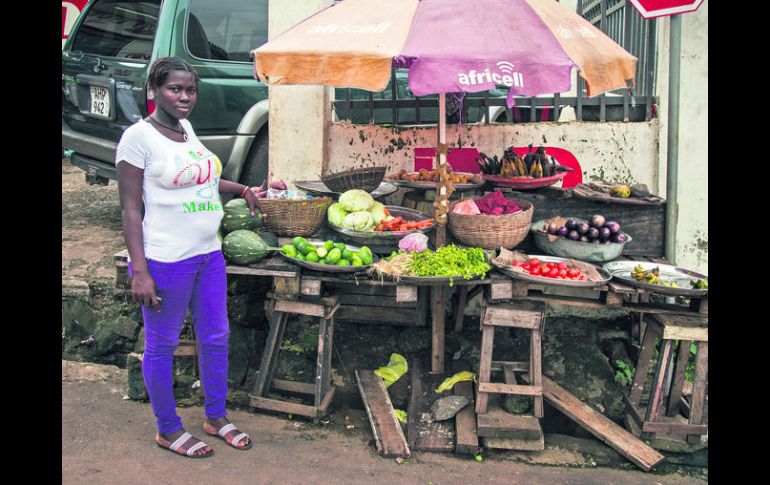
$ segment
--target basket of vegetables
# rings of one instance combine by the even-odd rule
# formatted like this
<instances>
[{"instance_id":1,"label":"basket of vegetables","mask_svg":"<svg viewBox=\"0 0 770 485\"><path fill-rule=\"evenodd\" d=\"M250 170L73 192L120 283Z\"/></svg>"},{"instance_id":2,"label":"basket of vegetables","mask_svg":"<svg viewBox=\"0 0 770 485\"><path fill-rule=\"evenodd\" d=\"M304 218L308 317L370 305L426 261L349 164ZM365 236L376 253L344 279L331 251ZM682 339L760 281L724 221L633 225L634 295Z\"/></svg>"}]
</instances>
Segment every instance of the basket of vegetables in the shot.
<instances>
[{"instance_id":1,"label":"basket of vegetables","mask_svg":"<svg viewBox=\"0 0 770 485\"><path fill-rule=\"evenodd\" d=\"M261 212L265 215L264 224L267 229L279 236L309 236L316 233L323 225L327 210L332 201L331 197L317 197L310 199L301 200L283 199L258 199L257 204Z\"/></svg>"},{"instance_id":2,"label":"basket of vegetables","mask_svg":"<svg viewBox=\"0 0 770 485\"><path fill-rule=\"evenodd\" d=\"M333 230L348 239L360 244L381 245L396 245L401 238L414 232L427 233L435 227L435 221L428 214L412 209L395 206L386 206L374 200L371 195L361 190L355 189L343 193L340 197L339 202L330 205L327 211L327 224Z\"/></svg>"},{"instance_id":3,"label":"basket of vegetables","mask_svg":"<svg viewBox=\"0 0 770 485\"><path fill-rule=\"evenodd\" d=\"M466 245L488 249L494 249L500 247L511 249L523 241L528 233L534 208L530 202L523 200L506 199L500 191L496 191L484 197L475 197L455 202L450 205L448 216L448 227L454 238Z\"/></svg>"}]
</instances>

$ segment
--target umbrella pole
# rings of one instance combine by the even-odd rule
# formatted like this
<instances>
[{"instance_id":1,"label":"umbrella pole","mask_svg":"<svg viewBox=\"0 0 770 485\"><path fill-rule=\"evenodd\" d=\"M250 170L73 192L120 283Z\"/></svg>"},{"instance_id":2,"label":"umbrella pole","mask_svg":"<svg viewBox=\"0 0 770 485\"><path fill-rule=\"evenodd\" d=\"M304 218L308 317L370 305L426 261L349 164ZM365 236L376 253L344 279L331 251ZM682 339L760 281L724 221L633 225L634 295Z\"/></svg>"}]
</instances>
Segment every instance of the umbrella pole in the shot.
<instances>
[{"instance_id":1,"label":"umbrella pole","mask_svg":"<svg viewBox=\"0 0 770 485\"><path fill-rule=\"evenodd\" d=\"M438 141L439 148L446 144L446 93L439 93ZM433 214L437 221L436 234L436 247L442 246L446 241L446 216L440 217L441 212L437 206ZM437 169L447 164L446 154L443 150L437 149L437 160L438 164ZM437 190L439 196L443 195L447 193L447 187L443 180L439 179ZM448 201L443 203L448 205Z\"/></svg>"}]
</instances>

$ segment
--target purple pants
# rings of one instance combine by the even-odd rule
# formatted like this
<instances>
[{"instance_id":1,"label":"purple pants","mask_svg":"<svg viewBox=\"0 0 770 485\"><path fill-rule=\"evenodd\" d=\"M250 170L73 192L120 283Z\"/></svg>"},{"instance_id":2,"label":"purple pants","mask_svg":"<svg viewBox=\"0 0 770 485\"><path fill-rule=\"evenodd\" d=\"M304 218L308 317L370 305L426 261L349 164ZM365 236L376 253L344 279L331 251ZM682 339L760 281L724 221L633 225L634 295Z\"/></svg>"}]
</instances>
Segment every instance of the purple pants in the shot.
<instances>
[{"instance_id":1,"label":"purple pants","mask_svg":"<svg viewBox=\"0 0 770 485\"><path fill-rule=\"evenodd\" d=\"M201 380L205 395L205 415L212 420L226 416L229 325L227 315L225 262L221 250L172 263L147 260L148 269L155 282L157 295L162 298L161 312L142 306L145 335L145 349L142 368L145 383L157 422L159 432L165 434L172 433L182 428L182 422L176 411L173 384L173 355L178 345L182 325L189 308L198 346ZM133 278L133 271L129 262L129 272Z\"/></svg>"}]
</instances>

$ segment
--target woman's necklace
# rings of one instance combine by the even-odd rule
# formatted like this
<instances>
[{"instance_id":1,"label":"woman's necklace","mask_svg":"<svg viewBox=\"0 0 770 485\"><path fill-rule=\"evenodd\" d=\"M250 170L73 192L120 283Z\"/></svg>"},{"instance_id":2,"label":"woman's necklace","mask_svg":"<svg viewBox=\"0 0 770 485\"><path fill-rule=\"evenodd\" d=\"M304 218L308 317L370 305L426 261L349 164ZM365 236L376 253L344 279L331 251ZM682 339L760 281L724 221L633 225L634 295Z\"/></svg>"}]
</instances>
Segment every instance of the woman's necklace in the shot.
<instances>
[{"instance_id":1,"label":"woman's necklace","mask_svg":"<svg viewBox=\"0 0 770 485\"><path fill-rule=\"evenodd\" d=\"M172 131L178 133L182 134L183 136L184 141L188 141L188 136L184 129L177 129L170 126L164 124L159 121L151 115L148 117L153 121L159 125ZM181 123L180 126L181 128Z\"/></svg>"}]
</instances>

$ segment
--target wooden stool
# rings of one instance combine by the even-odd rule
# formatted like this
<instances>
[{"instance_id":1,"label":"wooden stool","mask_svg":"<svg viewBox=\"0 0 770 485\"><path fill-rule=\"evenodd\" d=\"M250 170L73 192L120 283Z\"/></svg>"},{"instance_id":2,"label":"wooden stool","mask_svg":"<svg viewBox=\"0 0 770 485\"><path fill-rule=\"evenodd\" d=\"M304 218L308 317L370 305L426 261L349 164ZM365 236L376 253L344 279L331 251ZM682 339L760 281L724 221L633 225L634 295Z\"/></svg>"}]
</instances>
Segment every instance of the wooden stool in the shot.
<instances>
[{"instance_id":1,"label":"wooden stool","mask_svg":"<svg viewBox=\"0 0 770 485\"><path fill-rule=\"evenodd\" d=\"M278 299L274 300L274 307L268 336L262 356L258 378L250 398L250 405L256 408L306 416L316 418L326 413L336 388L330 385L330 376L333 340L334 314L339 307L338 294L310 301ZM317 317L319 322L319 330L316 377L313 384L274 379L273 378L289 313ZM272 384L273 389L290 392L314 396L314 405L308 405L265 397Z\"/></svg>"},{"instance_id":2,"label":"wooden stool","mask_svg":"<svg viewBox=\"0 0 770 485\"><path fill-rule=\"evenodd\" d=\"M706 401L708 372L708 336L707 317L671 316L667 315L649 314L642 341L642 345L630 393L625 399L627 416L631 418L644 438L651 439L657 438L656 434L669 435L687 435L688 443L700 443L700 435L706 434L708 430L707 424L703 424L703 413ZM689 404L682 396L691 342L696 342L697 348L693 391ZM642 412L642 396L646 377L651 367L657 338L662 339L646 411ZM683 404L688 417L687 423L678 415ZM667 396L665 417L660 414ZM674 355L676 342L679 342L678 355ZM670 376L670 386L666 385Z\"/></svg>"},{"instance_id":3,"label":"wooden stool","mask_svg":"<svg viewBox=\"0 0 770 485\"><path fill-rule=\"evenodd\" d=\"M544 322L545 304L541 302L517 301L509 303L493 304L485 297L482 302L481 317L482 338L476 407L476 413L482 415L487 413L489 394L493 393L534 396L534 418L543 418L542 368L541 359L541 341ZM505 362L492 360L495 327L506 327L528 329L531 333L529 362ZM530 385L520 385L516 383L514 371L527 371ZM506 384L491 383L491 370L503 370Z\"/></svg>"}]
</instances>

